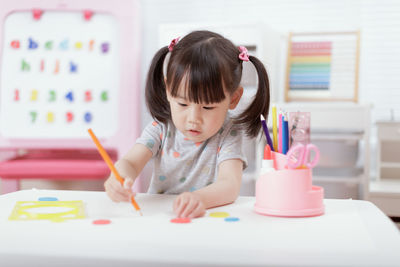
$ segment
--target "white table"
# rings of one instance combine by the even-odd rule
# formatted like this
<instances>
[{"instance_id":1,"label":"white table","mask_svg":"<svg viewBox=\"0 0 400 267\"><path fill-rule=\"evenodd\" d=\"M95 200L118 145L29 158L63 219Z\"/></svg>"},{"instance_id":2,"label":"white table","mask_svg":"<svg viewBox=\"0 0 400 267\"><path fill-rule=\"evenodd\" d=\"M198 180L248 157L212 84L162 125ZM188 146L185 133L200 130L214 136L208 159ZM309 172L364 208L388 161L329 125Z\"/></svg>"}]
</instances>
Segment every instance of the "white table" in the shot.
<instances>
[{"instance_id":1,"label":"white table","mask_svg":"<svg viewBox=\"0 0 400 267\"><path fill-rule=\"evenodd\" d=\"M169 221L174 217L172 210L172 202L175 196L139 194L136 198L145 216L140 217L128 203L112 203L103 192L41 190L24 190L0 196L0 266L136 266L140 265L153 266L167 265L180 266L262 266L400 266L400 234L392 222L375 206L368 201L325 199L326 214L318 217L304 218L284 218L265 216L254 213L253 206L255 201L254 197L240 197L234 204L209 210L206 216L195 220L188 224L174 224ZM56 197L60 200L82 200L86 205L87 218L58 223L47 221L9 221L8 217L17 201L36 200L40 197ZM207 215L215 211L227 211L231 216L240 218L239 222L227 222L220 218L213 218ZM109 219L113 222L108 225L92 225L94 219Z\"/></svg>"}]
</instances>

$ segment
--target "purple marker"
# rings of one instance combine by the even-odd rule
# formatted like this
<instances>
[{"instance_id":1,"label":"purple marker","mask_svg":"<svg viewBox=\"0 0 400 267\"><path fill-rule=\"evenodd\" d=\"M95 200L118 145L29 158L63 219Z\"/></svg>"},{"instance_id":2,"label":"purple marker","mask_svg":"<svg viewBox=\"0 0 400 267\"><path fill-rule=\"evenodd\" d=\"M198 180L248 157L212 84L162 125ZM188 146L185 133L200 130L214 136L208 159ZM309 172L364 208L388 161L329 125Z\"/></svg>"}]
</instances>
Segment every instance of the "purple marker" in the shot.
<instances>
[{"instance_id":1,"label":"purple marker","mask_svg":"<svg viewBox=\"0 0 400 267\"><path fill-rule=\"evenodd\" d=\"M267 141L268 144L272 151L274 151L272 142L271 138L269 134L269 130L268 130L264 116L261 113L261 121L263 128Z\"/></svg>"}]
</instances>

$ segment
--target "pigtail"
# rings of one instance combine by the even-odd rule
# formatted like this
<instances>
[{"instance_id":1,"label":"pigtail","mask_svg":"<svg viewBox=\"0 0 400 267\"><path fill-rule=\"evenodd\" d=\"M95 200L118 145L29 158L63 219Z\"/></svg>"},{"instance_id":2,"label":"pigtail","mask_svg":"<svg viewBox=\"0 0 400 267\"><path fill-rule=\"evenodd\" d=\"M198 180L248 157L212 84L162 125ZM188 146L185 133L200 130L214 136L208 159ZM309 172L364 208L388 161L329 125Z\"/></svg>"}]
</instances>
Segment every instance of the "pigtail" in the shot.
<instances>
[{"instance_id":1,"label":"pigtail","mask_svg":"<svg viewBox=\"0 0 400 267\"><path fill-rule=\"evenodd\" d=\"M170 118L170 107L167 98L166 93L166 89L163 72L163 67L165 58L169 51L168 47L166 46L158 51L154 57L151 63L147 76L145 94L147 108L148 108L152 117L161 122L166 123Z\"/></svg>"},{"instance_id":2,"label":"pigtail","mask_svg":"<svg viewBox=\"0 0 400 267\"><path fill-rule=\"evenodd\" d=\"M264 66L260 60L253 56L249 56L249 60L253 63L257 72L258 78L258 86L256 94L253 101L244 112L240 114L236 121L240 124L246 128L246 134L250 137L256 137L261 129L261 122L260 117L261 113L265 118L268 118L268 114L270 103L270 99L269 80L267 72Z\"/></svg>"}]
</instances>

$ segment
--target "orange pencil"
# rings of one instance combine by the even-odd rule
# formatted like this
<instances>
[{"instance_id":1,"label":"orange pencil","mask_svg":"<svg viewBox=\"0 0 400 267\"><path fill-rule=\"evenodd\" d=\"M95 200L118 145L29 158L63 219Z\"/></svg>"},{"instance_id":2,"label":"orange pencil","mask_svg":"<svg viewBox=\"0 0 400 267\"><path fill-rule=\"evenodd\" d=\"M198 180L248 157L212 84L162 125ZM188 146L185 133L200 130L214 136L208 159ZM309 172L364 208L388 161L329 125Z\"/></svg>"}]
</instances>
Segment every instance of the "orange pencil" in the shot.
<instances>
[{"instance_id":1,"label":"orange pencil","mask_svg":"<svg viewBox=\"0 0 400 267\"><path fill-rule=\"evenodd\" d=\"M115 176L118 181L123 185L124 181L124 179L120 176L111 159L105 150L102 146L97 138L91 129L87 129L98 150L103 159L106 163L111 171ZM131 196L131 202L134 207L140 214L142 216L139 205L138 205L133 196Z\"/></svg>"}]
</instances>

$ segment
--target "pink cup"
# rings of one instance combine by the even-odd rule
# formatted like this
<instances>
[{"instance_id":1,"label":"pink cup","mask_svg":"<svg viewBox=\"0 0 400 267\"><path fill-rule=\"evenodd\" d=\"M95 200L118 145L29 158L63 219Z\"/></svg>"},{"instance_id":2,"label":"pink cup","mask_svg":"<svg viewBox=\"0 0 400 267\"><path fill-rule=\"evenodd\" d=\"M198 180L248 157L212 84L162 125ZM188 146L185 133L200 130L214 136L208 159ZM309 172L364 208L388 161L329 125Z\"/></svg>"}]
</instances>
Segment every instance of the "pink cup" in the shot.
<instances>
[{"instance_id":1,"label":"pink cup","mask_svg":"<svg viewBox=\"0 0 400 267\"><path fill-rule=\"evenodd\" d=\"M316 216L324 214L324 207L323 202L324 192L322 187L312 186L312 169L287 169L286 164L286 156L282 154L273 152L274 163L276 171L269 172L259 177L256 184L256 202L254 208L257 213L267 215L286 217L303 217Z\"/></svg>"}]
</instances>

